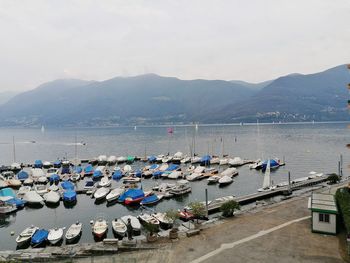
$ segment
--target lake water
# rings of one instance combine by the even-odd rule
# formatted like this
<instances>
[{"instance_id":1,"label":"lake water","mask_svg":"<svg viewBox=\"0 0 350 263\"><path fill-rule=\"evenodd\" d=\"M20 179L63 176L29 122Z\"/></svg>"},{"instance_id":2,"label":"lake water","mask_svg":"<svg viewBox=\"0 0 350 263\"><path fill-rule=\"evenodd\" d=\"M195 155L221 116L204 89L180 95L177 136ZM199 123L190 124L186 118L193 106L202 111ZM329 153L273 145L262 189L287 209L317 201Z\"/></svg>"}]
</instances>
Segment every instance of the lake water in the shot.
<instances>
[{"instance_id":1,"label":"lake water","mask_svg":"<svg viewBox=\"0 0 350 263\"><path fill-rule=\"evenodd\" d=\"M325 173L337 172L340 155L343 154L344 170L344 175L348 176L349 152L345 146L349 141L349 131L346 123L330 123L328 124L293 124L271 125L251 125L199 126L197 131L194 126L189 127L175 127L173 134L167 134L167 127L133 127L70 129L71 128L54 129L46 128L44 134L38 129L0 129L0 164L11 164L14 158L12 139L15 136L16 162L33 163L35 159L39 159L52 161L64 157L72 160L75 155L75 136L77 141L86 143L77 147L77 158L92 158L102 154L119 156L134 155L141 156L181 151L188 154L193 140L195 140L195 151L198 155L211 154L219 155L223 152L231 157L238 156L249 159L264 159L276 157L285 159L286 165L271 173L272 180L276 183L287 180L288 170L293 178L305 177L312 170ZM94 242L89 222L99 213L104 213L110 221L114 218L129 214L138 215L140 210L117 204L107 207L106 203L95 204L93 199L85 195L78 195L78 203L72 208L65 208L62 202L57 208L49 208L45 206L39 209L25 208L11 215L0 217L0 250L16 248L15 238L23 229L33 224L39 227L46 228L68 226L78 220L84 223L83 235L80 242ZM163 200L153 208L157 211L165 211L171 208L181 208L192 200L205 200L204 189L208 189L209 199L227 195L241 195L255 192L262 185L263 175L260 171L250 170L247 165L239 168L239 175L234 179L234 183L224 188L220 188L215 185L207 185L205 180L192 182L192 193L180 199ZM144 189L149 189L158 182L167 181L163 180L144 179L142 185ZM110 226L108 237L112 237L113 233ZM138 162L134 167L146 165ZM15 231L15 236L10 236L10 231ZM121 184L120 182L113 182L114 186Z\"/></svg>"}]
</instances>

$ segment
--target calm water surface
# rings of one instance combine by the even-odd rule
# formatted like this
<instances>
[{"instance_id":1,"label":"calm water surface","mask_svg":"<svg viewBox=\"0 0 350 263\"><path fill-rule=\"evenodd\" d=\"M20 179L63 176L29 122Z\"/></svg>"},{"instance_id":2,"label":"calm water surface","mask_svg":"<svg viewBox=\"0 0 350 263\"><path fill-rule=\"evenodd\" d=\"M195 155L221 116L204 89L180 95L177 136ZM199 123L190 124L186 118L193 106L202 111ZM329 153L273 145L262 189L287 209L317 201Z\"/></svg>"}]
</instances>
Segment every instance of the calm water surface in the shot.
<instances>
[{"instance_id":1,"label":"calm water surface","mask_svg":"<svg viewBox=\"0 0 350 263\"><path fill-rule=\"evenodd\" d=\"M325 173L337 172L337 167L340 154L344 157L344 174L347 175L350 155L345 146L349 141L349 132L346 128L347 124L291 124L287 125L273 125L213 126L199 127L197 132L194 127L176 127L173 134L167 134L167 127L137 127L136 131L133 127L73 129L50 129L48 126L43 134L39 129L0 129L0 164L11 164L13 160L13 149L12 138L15 137L16 161L32 163L35 159L39 159L52 161L58 158L67 157L73 159L75 155L75 138L86 143L77 147L78 158L92 158L102 154L119 156L134 155L140 156L181 151L188 154L195 139L195 150L199 155L210 154L220 155L223 153L248 159L284 157L287 165L271 173L272 179L276 183L287 180L288 170L293 178L304 177L312 170ZM57 208L49 208L45 206L39 209L27 208L9 216L0 217L0 249L15 249L16 245L15 240L16 235L25 228L32 224L45 228L59 227L64 226L68 227L77 220L82 221L84 225L83 234L80 242L94 242L89 223L100 212L104 213L109 220L129 214L138 215L141 211L118 204L107 207L106 203L97 204L88 196L78 194L78 203L72 208L65 208L62 202ZM215 185L207 186L206 181L192 182L192 193L180 199L163 200L153 208L157 211L165 211L171 208L180 208L189 202L195 200L204 200L204 188L208 189L210 199L227 195L241 195L255 192L262 185L263 177L262 173L244 166L239 168L239 176L235 177L234 183L224 188L219 188ZM142 185L144 189L149 189L158 182L167 181L161 180L144 179ZM108 238L113 236L111 228L108 233ZM10 231L15 231L15 236L10 236ZM135 167L145 165L139 162ZM113 182L115 187L121 182Z\"/></svg>"}]
</instances>

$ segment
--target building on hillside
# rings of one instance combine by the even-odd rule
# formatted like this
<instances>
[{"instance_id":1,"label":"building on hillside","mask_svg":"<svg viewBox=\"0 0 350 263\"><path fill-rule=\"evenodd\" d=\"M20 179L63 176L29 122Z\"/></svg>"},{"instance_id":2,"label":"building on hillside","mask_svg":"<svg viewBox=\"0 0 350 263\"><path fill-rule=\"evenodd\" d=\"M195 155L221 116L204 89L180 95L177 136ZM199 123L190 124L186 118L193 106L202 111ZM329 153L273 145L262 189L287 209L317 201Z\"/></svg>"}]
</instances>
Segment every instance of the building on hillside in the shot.
<instances>
[{"instance_id":1,"label":"building on hillside","mask_svg":"<svg viewBox=\"0 0 350 263\"><path fill-rule=\"evenodd\" d=\"M311 217L312 225L311 223L312 232L326 234L333 234L333 235L337 234L338 209L334 197L335 196L331 194L319 193L313 193L309 201L309 208L311 211Z\"/></svg>"}]
</instances>

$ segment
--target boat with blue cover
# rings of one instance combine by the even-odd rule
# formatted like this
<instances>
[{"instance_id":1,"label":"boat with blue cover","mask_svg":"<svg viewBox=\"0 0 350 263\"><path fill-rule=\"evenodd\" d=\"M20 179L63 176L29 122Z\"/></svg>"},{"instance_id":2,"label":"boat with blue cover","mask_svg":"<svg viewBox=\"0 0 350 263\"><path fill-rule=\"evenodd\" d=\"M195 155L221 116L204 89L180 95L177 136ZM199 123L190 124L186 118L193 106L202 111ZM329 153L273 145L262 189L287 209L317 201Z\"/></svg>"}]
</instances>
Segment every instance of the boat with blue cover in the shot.
<instances>
[{"instance_id":1,"label":"boat with blue cover","mask_svg":"<svg viewBox=\"0 0 350 263\"><path fill-rule=\"evenodd\" d=\"M63 163L59 160L57 160L53 163L53 167L56 168L60 168L62 164Z\"/></svg>"},{"instance_id":2,"label":"boat with blue cover","mask_svg":"<svg viewBox=\"0 0 350 263\"><path fill-rule=\"evenodd\" d=\"M140 203L140 205L153 205L159 202L160 201L162 196L159 196L155 194L152 194L148 196L143 199Z\"/></svg>"},{"instance_id":3,"label":"boat with blue cover","mask_svg":"<svg viewBox=\"0 0 350 263\"><path fill-rule=\"evenodd\" d=\"M40 160L35 160L34 164L34 168L40 168L40 170L43 166L43 162Z\"/></svg>"},{"instance_id":4,"label":"boat with blue cover","mask_svg":"<svg viewBox=\"0 0 350 263\"><path fill-rule=\"evenodd\" d=\"M31 239L31 246L33 247L37 247L45 243L48 237L49 231L48 231L44 229L40 229L35 232Z\"/></svg>"},{"instance_id":5,"label":"boat with blue cover","mask_svg":"<svg viewBox=\"0 0 350 263\"><path fill-rule=\"evenodd\" d=\"M65 190L74 190L74 184L72 182L68 181L65 181L61 183L62 188Z\"/></svg>"},{"instance_id":6,"label":"boat with blue cover","mask_svg":"<svg viewBox=\"0 0 350 263\"><path fill-rule=\"evenodd\" d=\"M103 177L103 175L102 171L98 170L95 170L93 173L93 178L94 180L98 180L98 179Z\"/></svg>"},{"instance_id":7,"label":"boat with blue cover","mask_svg":"<svg viewBox=\"0 0 350 263\"><path fill-rule=\"evenodd\" d=\"M200 163L202 166L206 166L210 164L211 157L210 155L206 155L202 157L200 161Z\"/></svg>"},{"instance_id":8,"label":"boat with blue cover","mask_svg":"<svg viewBox=\"0 0 350 263\"><path fill-rule=\"evenodd\" d=\"M121 170L117 170L113 172L112 177L113 180L120 180L123 176L123 174Z\"/></svg>"},{"instance_id":9,"label":"boat with blue cover","mask_svg":"<svg viewBox=\"0 0 350 263\"><path fill-rule=\"evenodd\" d=\"M60 180L60 176L57 174L52 174L49 178L50 183L58 183Z\"/></svg>"},{"instance_id":10,"label":"boat with blue cover","mask_svg":"<svg viewBox=\"0 0 350 263\"><path fill-rule=\"evenodd\" d=\"M127 205L138 204L144 199L145 195L142 189L136 188L132 188L130 189L129 189L121 195L120 196L118 199L119 202L122 202Z\"/></svg>"},{"instance_id":11,"label":"boat with blue cover","mask_svg":"<svg viewBox=\"0 0 350 263\"><path fill-rule=\"evenodd\" d=\"M29 175L26 171L22 170L20 171L19 171L17 175L17 179L21 181L22 182L23 182L30 177L29 176Z\"/></svg>"},{"instance_id":12,"label":"boat with blue cover","mask_svg":"<svg viewBox=\"0 0 350 263\"><path fill-rule=\"evenodd\" d=\"M77 193L73 190L67 190L63 192L63 201L68 203L72 203L77 201Z\"/></svg>"},{"instance_id":13,"label":"boat with blue cover","mask_svg":"<svg viewBox=\"0 0 350 263\"><path fill-rule=\"evenodd\" d=\"M156 156L149 156L148 158L148 162L152 163L156 162L157 158Z\"/></svg>"},{"instance_id":14,"label":"boat with blue cover","mask_svg":"<svg viewBox=\"0 0 350 263\"><path fill-rule=\"evenodd\" d=\"M281 166L280 160L278 159L271 159L269 160L270 164L270 169L276 169L280 166ZM268 160L267 160L263 162L261 168L264 173L267 167Z\"/></svg>"},{"instance_id":15,"label":"boat with blue cover","mask_svg":"<svg viewBox=\"0 0 350 263\"><path fill-rule=\"evenodd\" d=\"M23 208L26 204L27 203L26 201L19 198L12 198L6 201L5 202L5 203L13 205L16 205L16 208L21 209L19 208Z\"/></svg>"},{"instance_id":16,"label":"boat with blue cover","mask_svg":"<svg viewBox=\"0 0 350 263\"><path fill-rule=\"evenodd\" d=\"M93 175L94 171L93 166L91 164L87 165L83 170L84 170L84 175L86 176Z\"/></svg>"}]
</instances>

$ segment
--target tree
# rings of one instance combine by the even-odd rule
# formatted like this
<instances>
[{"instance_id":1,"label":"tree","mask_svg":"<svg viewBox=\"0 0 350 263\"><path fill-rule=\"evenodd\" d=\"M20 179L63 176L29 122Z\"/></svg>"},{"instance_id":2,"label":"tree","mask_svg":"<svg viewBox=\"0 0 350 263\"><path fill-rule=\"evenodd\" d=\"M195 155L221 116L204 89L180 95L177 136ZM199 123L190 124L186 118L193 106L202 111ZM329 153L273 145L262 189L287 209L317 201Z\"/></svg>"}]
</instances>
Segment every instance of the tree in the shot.
<instances>
[{"instance_id":1,"label":"tree","mask_svg":"<svg viewBox=\"0 0 350 263\"><path fill-rule=\"evenodd\" d=\"M188 205L188 206L196 219L197 219L197 224L199 218L202 218L206 216L206 212L205 205L203 203L196 201L192 202Z\"/></svg>"},{"instance_id":2,"label":"tree","mask_svg":"<svg viewBox=\"0 0 350 263\"><path fill-rule=\"evenodd\" d=\"M171 222L172 222L172 228L169 233L169 237L170 239L174 239L178 238L178 229L176 227L176 222L179 218L179 212L177 210L171 209L167 211L165 215L165 218Z\"/></svg>"},{"instance_id":3,"label":"tree","mask_svg":"<svg viewBox=\"0 0 350 263\"><path fill-rule=\"evenodd\" d=\"M149 232L149 236L147 237L148 241L152 242L156 240L158 238L153 234L159 232L159 227L156 225L150 223L146 223L143 225L146 231Z\"/></svg>"},{"instance_id":4,"label":"tree","mask_svg":"<svg viewBox=\"0 0 350 263\"><path fill-rule=\"evenodd\" d=\"M340 176L336 175L338 174L333 173L331 175L330 173L328 177L327 178L327 182L328 180L330 184L335 184L339 182L340 180Z\"/></svg>"},{"instance_id":5,"label":"tree","mask_svg":"<svg viewBox=\"0 0 350 263\"><path fill-rule=\"evenodd\" d=\"M223 216L228 217L233 216L234 211L236 210L240 210L240 204L233 200L230 200L221 205L220 210L221 211Z\"/></svg>"}]
</instances>

